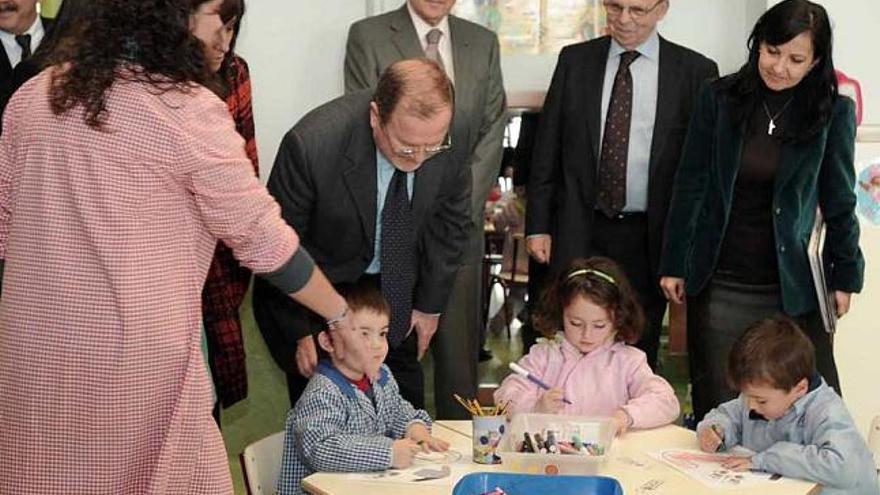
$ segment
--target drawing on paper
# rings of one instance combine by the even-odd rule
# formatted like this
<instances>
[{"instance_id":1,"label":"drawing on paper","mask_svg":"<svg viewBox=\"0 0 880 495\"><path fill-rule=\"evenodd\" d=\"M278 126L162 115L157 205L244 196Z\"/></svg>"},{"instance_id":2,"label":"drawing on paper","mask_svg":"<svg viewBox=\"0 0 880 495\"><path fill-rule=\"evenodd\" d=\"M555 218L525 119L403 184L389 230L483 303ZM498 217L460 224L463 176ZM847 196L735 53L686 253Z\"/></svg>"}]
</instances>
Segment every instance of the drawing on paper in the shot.
<instances>
[{"instance_id":1,"label":"drawing on paper","mask_svg":"<svg viewBox=\"0 0 880 495\"><path fill-rule=\"evenodd\" d=\"M880 157L868 165L863 168L859 174L856 191L858 204L858 212L867 220L876 225L880 225Z\"/></svg>"},{"instance_id":2,"label":"drawing on paper","mask_svg":"<svg viewBox=\"0 0 880 495\"><path fill-rule=\"evenodd\" d=\"M347 477L354 481L386 482L401 483L419 482L419 484L448 484L461 477L465 468L461 463L454 465L462 459L462 454L454 449L443 452L417 453L414 458L413 465L406 469L390 469L385 471L364 473L350 473Z\"/></svg>"},{"instance_id":3,"label":"drawing on paper","mask_svg":"<svg viewBox=\"0 0 880 495\"><path fill-rule=\"evenodd\" d=\"M652 454L657 458L687 475L709 487L717 489L730 488L744 488L758 486L776 478L772 474L752 471L738 472L723 467L720 463L731 457L750 456L755 453L741 447L737 447L725 453L713 454L691 449L673 449L665 450Z\"/></svg>"}]
</instances>

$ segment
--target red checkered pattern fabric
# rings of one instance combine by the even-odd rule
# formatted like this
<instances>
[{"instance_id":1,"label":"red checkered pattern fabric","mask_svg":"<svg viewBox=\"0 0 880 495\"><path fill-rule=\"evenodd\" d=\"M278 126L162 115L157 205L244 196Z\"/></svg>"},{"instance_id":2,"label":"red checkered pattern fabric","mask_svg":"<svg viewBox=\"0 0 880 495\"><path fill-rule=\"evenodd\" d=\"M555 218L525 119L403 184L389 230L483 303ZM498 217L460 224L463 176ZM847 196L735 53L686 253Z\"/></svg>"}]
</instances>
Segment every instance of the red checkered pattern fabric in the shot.
<instances>
[{"instance_id":1,"label":"red checkered pattern fabric","mask_svg":"<svg viewBox=\"0 0 880 495\"><path fill-rule=\"evenodd\" d=\"M218 242L202 295L203 318L208 344L210 365L219 401L225 408L247 397L248 388L242 327L239 312L250 282L251 272L240 265L229 248L222 242ZM245 150L254 167L254 173L258 176L258 160L252 107L250 78L247 63L238 56L233 56L227 83L230 91L226 101L238 132L245 139Z\"/></svg>"},{"instance_id":2,"label":"red checkered pattern fabric","mask_svg":"<svg viewBox=\"0 0 880 495\"><path fill-rule=\"evenodd\" d=\"M60 116L53 115L48 103L50 73L45 71L20 89L7 108L0 146L0 257L6 261L0 306L0 494L232 494L229 469L222 439L211 415L212 393L201 350L201 291L218 238L223 240L243 263L258 273L276 271L298 248L298 238L280 217L280 209L256 178L225 104L204 88L161 93L140 83L117 84L107 93L108 125L103 132L87 127L79 108Z\"/></svg>"}]
</instances>

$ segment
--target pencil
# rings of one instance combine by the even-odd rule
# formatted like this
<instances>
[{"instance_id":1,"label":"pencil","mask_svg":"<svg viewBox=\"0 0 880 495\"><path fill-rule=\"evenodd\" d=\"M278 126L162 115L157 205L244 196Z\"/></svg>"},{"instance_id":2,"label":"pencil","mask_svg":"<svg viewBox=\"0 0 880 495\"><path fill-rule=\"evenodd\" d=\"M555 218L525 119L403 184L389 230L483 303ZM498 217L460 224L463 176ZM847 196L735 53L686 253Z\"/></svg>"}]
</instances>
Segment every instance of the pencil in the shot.
<instances>
[{"instance_id":1,"label":"pencil","mask_svg":"<svg viewBox=\"0 0 880 495\"><path fill-rule=\"evenodd\" d=\"M457 394L453 394L454 398L473 416L479 415L474 409L472 404L471 404Z\"/></svg>"}]
</instances>

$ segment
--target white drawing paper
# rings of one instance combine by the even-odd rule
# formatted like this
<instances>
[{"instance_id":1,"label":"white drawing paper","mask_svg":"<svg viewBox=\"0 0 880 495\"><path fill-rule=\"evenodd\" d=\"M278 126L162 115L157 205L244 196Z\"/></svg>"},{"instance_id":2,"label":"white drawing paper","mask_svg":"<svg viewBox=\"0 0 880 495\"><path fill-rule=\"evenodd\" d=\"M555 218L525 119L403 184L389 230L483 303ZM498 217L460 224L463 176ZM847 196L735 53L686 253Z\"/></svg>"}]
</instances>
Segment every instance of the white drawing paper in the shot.
<instances>
[{"instance_id":1,"label":"white drawing paper","mask_svg":"<svg viewBox=\"0 0 880 495\"><path fill-rule=\"evenodd\" d=\"M740 447L736 447L724 453L707 453L694 449L668 449L653 453L653 456L712 489L725 489L758 487L779 477L772 474L754 471L734 471L723 467L721 463L728 458L733 457L755 455L750 450Z\"/></svg>"}]
</instances>

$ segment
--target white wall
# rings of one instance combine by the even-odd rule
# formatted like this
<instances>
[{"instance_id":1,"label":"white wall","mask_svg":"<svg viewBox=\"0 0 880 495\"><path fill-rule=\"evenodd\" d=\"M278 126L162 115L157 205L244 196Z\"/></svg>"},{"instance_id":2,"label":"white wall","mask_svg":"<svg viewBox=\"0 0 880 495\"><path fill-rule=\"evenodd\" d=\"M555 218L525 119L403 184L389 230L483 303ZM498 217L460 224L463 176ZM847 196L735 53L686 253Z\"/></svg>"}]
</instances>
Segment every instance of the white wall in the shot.
<instances>
[{"instance_id":1,"label":"white wall","mask_svg":"<svg viewBox=\"0 0 880 495\"><path fill-rule=\"evenodd\" d=\"M866 260L865 285L861 293L853 297L850 313L840 320L835 343L835 357L838 367L845 401L862 433L867 433L872 418L880 413L880 360L877 355L880 350L880 321L877 310L880 299L880 226L861 218L861 230L860 245ZM880 129L874 133L876 142L856 143L856 172L860 172L871 163L880 163Z\"/></svg>"},{"instance_id":2,"label":"white wall","mask_svg":"<svg viewBox=\"0 0 880 495\"><path fill-rule=\"evenodd\" d=\"M257 139L261 163L261 176L264 181L268 178L277 149L283 136L307 111L343 93L342 68L345 42L348 27L352 22L365 16L367 3L363 0L249 0L237 50L248 62L251 69Z\"/></svg>"},{"instance_id":3,"label":"white wall","mask_svg":"<svg viewBox=\"0 0 880 495\"><path fill-rule=\"evenodd\" d=\"M863 124L880 125L880 64L875 54L869 55L870 41L880 27L880 3L876 0L820 0L828 11L834 26L834 55L836 68L845 72L849 76L860 81L864 100Z\"/></svg>"}]
</instances>

